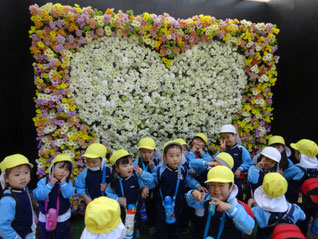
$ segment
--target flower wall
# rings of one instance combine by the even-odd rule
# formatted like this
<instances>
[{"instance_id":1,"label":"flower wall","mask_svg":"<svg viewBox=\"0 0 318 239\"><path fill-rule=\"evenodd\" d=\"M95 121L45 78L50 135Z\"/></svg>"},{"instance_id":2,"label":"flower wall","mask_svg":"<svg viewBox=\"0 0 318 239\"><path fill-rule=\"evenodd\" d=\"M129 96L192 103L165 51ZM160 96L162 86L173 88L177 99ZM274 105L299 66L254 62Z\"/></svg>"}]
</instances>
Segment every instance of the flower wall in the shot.
<instances>
[{"instance_id":1,"label":"flower wall","mask_svg":"<svg viewBox=\"0 0 318 239\"><path fill-rule=\"evenodd\" d=\"M271 88L275 83L277 75L276 66L279 58L275 53L277 49L277 35L279 31L275 25L261 23L255 24L245 20L230 19L218 20L210 16L201 15L186 19L175 19L167 14L159 15L145 13L135 16L132 11L114 13L113 9L107 9L104 13L90 7L70 6L49 3L41 7L34 5L30 6L31 19L34 23L29 32L32 42L30 49L35 61L34 65L36 92L36 114L34 121L37 130L39 146L38 175L43 177L52 158L58 153L66 153L75 159L78 166L84 166L81 156L88 145L96 141L106 143L112 150L123 147L136 154L138 140L144 136L152 136L160 146L168 139L178 137L188 140L197 132L207 133L213 149L217 149L218 131L222 124L231 123L235 125L243 143L252 154L266 143L272 117L272 95ZM76 168L74 175L78 173Z\"/></svg>"}]
</instances>

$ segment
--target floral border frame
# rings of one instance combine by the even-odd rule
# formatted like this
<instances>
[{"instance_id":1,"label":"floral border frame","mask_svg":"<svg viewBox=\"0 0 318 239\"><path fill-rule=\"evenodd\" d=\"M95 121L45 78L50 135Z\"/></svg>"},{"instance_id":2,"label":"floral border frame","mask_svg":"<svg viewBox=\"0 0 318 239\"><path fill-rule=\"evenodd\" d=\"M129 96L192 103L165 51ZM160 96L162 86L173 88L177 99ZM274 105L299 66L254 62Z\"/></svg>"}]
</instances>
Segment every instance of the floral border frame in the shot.
<instances>
[{"instance_id":1,"label":"floral border frame","mask_svg":"<svg viewBox=\"0 0 318 239\"><path fill-rule=\"evenodd\" d=\"M169 67L175 56L186 51L200 42L211 42L216 40L227 43L231 42L234 50L242 54L246 57L244 70L248 77L248 82L242 94L242 108L233 118L232 123L236 128L242 140L242 144L253 154L266 144L269 137L270 124L273 119L272 94L271 87L275 85L277 78L277 72L276 68L279 58L275 53L277 49L277 37L279 30L276 25L260 23L256 24L245 20L230 19L218 20L211 16L201 15L186 19L175 19L166 13L158 16L146 12L135 16L131 9L125 13L120 10L116 13L111 9L107 9L104 13L90 7L70 6L49 3L41 7L35 4L29 7L33 24L29 32L32 43L30 50L35 60L33 64L34 70L34 82L36 86L36 95L34 99L36 107L36 115L33 120L36 127L39 152L37 162L38 168L37 173L39 177L46 175L50 162L58 153L65 152L73 156L78 167L83 167L83 162L81 156L86 147L98 138L97 134L91 130L89 126L85 124L78 113L73 99L69 97L70 91L70 62L72 53L80 51L81 47L99 37L108 36L134 37L158 53L164 63ZM214 141L211 145L213 151L218 150L218 145ZM72 174L76 176L78 172L77 166ZM57 139L61 142L58 146L54 143Z\"/></svg>"}]
</instances>

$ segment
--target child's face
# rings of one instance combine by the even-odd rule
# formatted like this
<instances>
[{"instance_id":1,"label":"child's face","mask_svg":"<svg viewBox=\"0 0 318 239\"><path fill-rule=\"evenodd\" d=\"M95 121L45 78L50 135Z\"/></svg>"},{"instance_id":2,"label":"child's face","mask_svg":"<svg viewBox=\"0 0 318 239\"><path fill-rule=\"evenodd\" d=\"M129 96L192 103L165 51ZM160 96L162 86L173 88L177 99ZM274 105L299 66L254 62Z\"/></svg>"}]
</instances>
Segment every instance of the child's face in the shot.
<instances>
[{"instance_id":1,"label":"child's face","mask_svg":"<svg viewBox=\"0 0 318 239\"><path fill-rule=\"evenodd\" d=\"M205 145L205 142L201 139L199 138L195 138L194 140L193 138L192 145L192 150L195 151L201 151L199 150L204 149Z\"/></svg>"},{"instance_id":2,"label":"child's face","mask_svg":"<svg viewBox=\"0 0 318 239\"><path fill-rule=\"evenodd\" d=\"M162 156L164 157L163 158L169 167L173 169L177 169L181 162L181 155L182 153L180 147L176 146L175 147L169 148L166 154Z\"/></svg>"},{"instance_id":3,"label":"child's face","mask_svg":"<svg viewBox=\"0 0 318 239\"><path fill-rule=\"evenodd\" d=\"M276 164L277 162L271 159L264 156L262 156L261 161L263 164L263 165L262 169L266 172L267 172L273 168Z\"/></svg>"},{"instance_id":4,"label":"child's face","mask_svg":"<svg viewBox=\"0 0 318 239\"><path fill-rule=\"evenodd\" d=\"M100 158L85 158L85 163L87 167L92 168L96 168L101 166L101 162Z\"/></svg>"},{"instance_id":5,"label":"child's face","mask_svg":"<svg viewBox=\"0 0 318 239\"><path fill-rule=\"evenodd\" d=\"M295 157L299 162L301 158L301 155L299 151L295 150Z\"/></svg>"},{"instance_id":6,"label":"child's face","mask_svg":"<svg viewBox=\"0 0 318 239\"><path fill-rule=\"evenodd\" d=\"M187 154L187 145L183 145L182 148L182 152L184 155L185 157Z\"/></svg>"},{"instance_id":7,"label":"child's face","mask_svg":"<svg viewBox=\"0 0 318 239\"><path fill-rule=\"evenodd\" d=\"M154 150L151 150L142 148L139 150L140 152L141 157L143 160L144 161L150 162L148 161L153 158L154 154Z\"/></svg>"},{"instance_id":8,"label":"child's face","mask_svg":"<svg viewBox=\"0 0 318 239\"><path fill-rule=\"evenodd\" d=\"M24 189L30 181L30 168L26 165L20 165L10 169L10 170L9 174L5 176L5 181L9 184L14 188L19 189Z\"/></svg>"},{"instance_id":9,"label":"child's face","mask_svg":"<svg viewBox=\"0 0 318 239\"><path fill-rule=\"evenodd\" d=\"M67 163L63 162L59 162L55 164L53 173L55 178L59 180L62 180L67 174L67 177L70 173L70 172L67 166Z\"/></svg>"},{"instance_id":10,"label":"child's face","mask_svg":"<svg viewBox=\"0 0 318 239\"><path fill-rule=\"evenodd\" d=\"M208 182L209 190L209 191L212 196L213 197L225 202L226 202L229 196L229 195L233 189L233 184L230 188L229 184L230 185L229 183L214 182L210 182L209 184Z\"/></svg>"},{"instance_id":11,"label":"child's face","mask_svg":"<svg viewBox=\"0 0 318 239\"><path fill-rule=\"evenodd\" d=\"M235 145L236 144L235 137L236 139L236 135L232 133L221 133L220 136L221 136L221 140L226 143L225 144L225 145L231 147Z\"/></svg>"},{"instance_id":12,"label":"child's face","mask_svg":"<svg viewBox=\"0 0 318 239\"><path fill-rule=\"evenodd\" d=\"M116 167L116 170L117 172L120 176L125 178L131 176L134 170L133 165L132 158L129 158L129 162L128 164L124 164L120 163L118 167Z\"/></svg>"},{"instance_id":13,"label":"child's face","mask_svg":"<svg viewBox=\"0 0 318 239\"><path fill-rule=\"evenodd\" d=\"M283 152L285 148L284 145L280 144L278 145L273 145L272 147L276 148L281 154Z\"/></svg>"}]
</instances>

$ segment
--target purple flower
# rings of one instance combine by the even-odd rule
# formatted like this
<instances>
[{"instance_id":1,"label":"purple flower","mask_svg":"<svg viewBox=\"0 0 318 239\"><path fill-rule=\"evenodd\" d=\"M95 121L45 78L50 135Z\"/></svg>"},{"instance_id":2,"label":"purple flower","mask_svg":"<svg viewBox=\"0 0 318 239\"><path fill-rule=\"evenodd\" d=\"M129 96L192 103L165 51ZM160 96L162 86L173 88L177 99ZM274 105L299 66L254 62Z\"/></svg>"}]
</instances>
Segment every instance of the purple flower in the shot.
<instances>
[{"instance_id":1,"label":"purple flower","mask_svg":"<svg viewBox=\"0 0 318 239\"><path fill-rule=\"evenodd\" d=\"M189 39L189 41L191 44L194 40L195 39L191 36Z\"/></svg>"},{"instance_id":2,"label":"purple flower","mask_svg":"<svg viewBox=\"0 0 318 239\"><path fill-rule=\"evenodd\" d=\"M64 24L65 26L65 21L60 19L58 21L57 19L57 24L59 28L63 28Z\"/></svg>"},{"instance_id":3,"label":"purple flower","mask_svg":"<svg viewBox=\"0 0 318 239\"><path fill-rule=\"evenodd\" d=\"M63 52L65 49L63 45L61 44L59 44L55 46L55 51L58 52Z\"/></svg>"},{"instance_id":4,"label":"purple flower","mask_svg":"<svg viewBox=\"0 0 318 239\"><path fill-rule=\"evenodd\" d=\"M56 41L60 44L64 44L65 42L65 37L61 36L63 35L58 34L56 38Z\"/></svg>"},{"instance_id":5,"label":"purple flower","mask_svg":"<svg viewBox=\"0 0 318 239\"><path fill-rule=\"evenodd\" d=\"M49 26L52 28L50 29L57 30L56 23L55 22L51 20L50 22L49 20Z\"/></svg>"},{"instance_id":6,"label":"purple flower","mask_svg":"<svg viewBox=\"0 0 318 239\"><path fill-rule=\"evenodd\" d=\"M104 15L104 21L107 23L109 23L111 18L111 15Z\"/></svg>"},{"instance_id":7,"label":"purple flower","mask_svg":"<svg viewBox=\"0 0 318 239\"><path fill-rule=\"evenodd\" d=\"M273 54L278 48L277 44L276 46L275 44L272 48L271 54L272 53Z\"/></svg>"},{"instance_id":8,"label":"purple flower","mask_svg":"<svg viewBox=\"0 0 318 239\"><path fill-rule=\"evenodd\" d=\"M78 29L75 31L76 36L80 37L81 35L82 37L82 31Z\"/></svg>"},{"instance_id":9,"label":"purple flower","mask_svg":"<svg viewBox=\"0 0 318 239\"><path fill-rule=\"evenodd\" d=\"M56 63L56 59L54 58L50 60L49 63L50 68L54 68L54 67Z\"/></svg>"},{"instance_id":10,"label":"purple flower","mask_svg":"<svg viewBox=\"0 0 318 239\"><path fill-rule=\"evenodd\" d=\"M73 44L75 41L75 37L74 39L73 35L68 35L67 39L70 44Z\"/></svg>"},{"instance_id":11,"label":"purple flower","mask_svg":"<svg viewBox=\"0 0 318 239\"><path fill-rule=\"evenodd\" d=\"M250 49L249 53L248 51L248 56L254 56L255 54L254 50L252 49Z\"/></svg>"}]
</instances>

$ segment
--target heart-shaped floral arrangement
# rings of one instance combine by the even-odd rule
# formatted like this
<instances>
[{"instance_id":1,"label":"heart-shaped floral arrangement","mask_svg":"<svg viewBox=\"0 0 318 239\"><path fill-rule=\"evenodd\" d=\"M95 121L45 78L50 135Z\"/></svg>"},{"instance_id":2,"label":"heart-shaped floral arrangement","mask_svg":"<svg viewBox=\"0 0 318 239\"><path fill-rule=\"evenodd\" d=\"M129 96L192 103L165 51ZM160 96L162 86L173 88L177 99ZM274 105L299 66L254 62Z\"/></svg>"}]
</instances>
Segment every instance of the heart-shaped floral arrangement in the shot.
<instances>
[{"instance_id":1,"label":"heart-shaped floral arrangement","mask_svg":"<svg viewBox=\"0 0 318 239\"><path fill-rule=\"evenodd\" d=\"M34 120L37 130L39 143L38 176L45 175L50 162L57 153L66 153L75 159L78 166L83 166L81 155L90 143L97 141L107 144L111 149L126 148L132 153L136 153L136 146L141 137L152 136L160 147L167 140L178 137L188 140L196 133L205 132L212 142L210 146L214 148L218 138L218 130L222 124L231 123L235 125L245 146L253 153L266 143L272 117L271 86L275 83L277 74L275 65L279 59L274 54L277 49L276 35L279 31L275 25L228 19L224 21L208 16L200 15L185 20L173 18L167 14L159 16L147 12L135 17L132 11L114 13L110 8L104 13L90 7L82 8L49 3L41 7L36 5L30 6L31 19L34 23L29 33L32 40L31 52L36 60L34 64L36 91L36 116Z\"/></svg>"}]
</instances>

